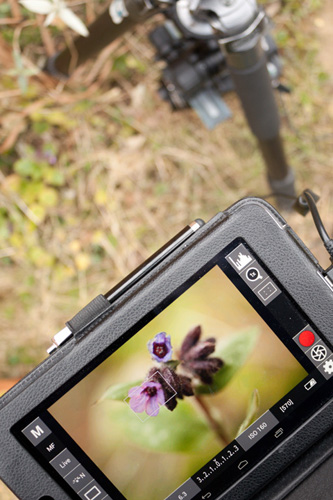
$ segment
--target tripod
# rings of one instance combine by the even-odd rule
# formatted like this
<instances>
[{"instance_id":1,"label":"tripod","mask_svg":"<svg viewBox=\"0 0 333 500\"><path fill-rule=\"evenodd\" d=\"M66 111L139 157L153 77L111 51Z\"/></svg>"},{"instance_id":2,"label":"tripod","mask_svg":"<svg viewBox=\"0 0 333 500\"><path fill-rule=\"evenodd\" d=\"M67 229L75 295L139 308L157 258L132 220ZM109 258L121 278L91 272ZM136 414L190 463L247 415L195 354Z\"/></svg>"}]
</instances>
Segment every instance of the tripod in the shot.
<instances>
[{"instance_id":1,"label":"tripod","mask_svg":"<svg viewBox=\"0 0 333 500\"><path fill-rule=\"evenodd\" d=\"M56 77L67 77L77 67L93 57L106 46L127 31L158 13L163 13L167 20L164 25L157 28L150 34L150 39L157 51L158 57L167 63L163 73L160 92L163 98L169 101L174 109L181 109L189 106L193 107L208 128L212 128L231 115L221 96L231 90L236 90L250 128L256 138L266 166L267 179L273 193L286 197L277 199L280 207L291 207L288 198L295 195L294 174L287 161L280 134L280 119L272 85L277 82L280 74L280 65L276 47L268 32L269 21L263 9L259 8L255 0L113 0L110 7L89 27L90 37L79 37L74 42L74 47L66 49L47 61L46 70Z\"/></svg>"}]
</instances>

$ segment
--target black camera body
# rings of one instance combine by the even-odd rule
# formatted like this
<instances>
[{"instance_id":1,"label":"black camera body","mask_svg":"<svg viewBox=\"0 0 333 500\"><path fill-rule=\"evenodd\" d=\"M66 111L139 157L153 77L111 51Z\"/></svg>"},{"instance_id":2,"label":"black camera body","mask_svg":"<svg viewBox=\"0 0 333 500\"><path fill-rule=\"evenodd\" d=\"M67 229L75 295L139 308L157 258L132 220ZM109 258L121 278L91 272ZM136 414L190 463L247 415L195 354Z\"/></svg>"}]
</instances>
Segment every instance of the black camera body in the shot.
<instances>
[{"instance_id":1,"label":"black camera body","mask_svg":"<svg viewBox=\"0 0 333 500\"><path fill-rule=\"evenodd\" d=\"M156 51L156 59L164 62L160 83L159 93L163 100L169 103L173 110L180 110L192 107L196 112L206 127L210 129L231 117L231 112L221 97L236 89L228 67L226 55L221 49L218 39L213 38L212 34L206 36L195 33L187 32L177 15L177 9L170 9L167 13L167 21L162 25L157 27L149 34L149 38ZM268 32L263 36L262 44L268 71L274 86L281 75L282 66L277 47L272 37ZM290 92L286 87L278 84L277 89L286 92Z\"/></svg>"},{"instance_id":2,"label":"black camera body","mask_svg":"<svg viewBox=\"0 0 333 500\"><path fill-rule=\"evenodd\" d=\"M193 500L210 498L215 500L330 499L333 482L332 475L327 476L333 451L333 402L332 398L333 364L333 286L312 254L276 211L267 203L254 197L237 203L204 224L197 222L190 236L176 239L113 291L95 299L66 325L70 334L48 358L0 399L0 477L21 500L106 499L136 499L136 487L139 500L158 498L160 486L164 498ZM170 344L168 335L150 340L138 358L136 344L154 321L186 299L187 307L191 307L191 294L195 289L201 298L191 310L190 316L198 314L208 336L210 320L220 325L219 296L226 287L225 301L234 294L242 308L234 311L235 323L258 315L264 332L237 373L240 381L234 397L236 407L243 388L247 396L257 385L264 388L260 409L248 419L240 432L234 432L216 454L217 439L207 438L207 447L198 453L187 447L184 453L161 449L145 452L156 468L136 475L134 487L128 478L144 463L134 453L141 449L137 443L131 449L131 460L112 477L107 471L116 469L118 465L107 466L86 436L87 420L81 409L90 395L87 387L97 387L97 373L110 373L116 381L122 372L133 383L126 397L112 395L106 405L111 433L126 443L134 427L138 435L158 422L173 422L172 427L164 426L173 440L181 410L194 405L192 390L204 398L206 409L211 405L210 394L220 373L229 379L227 349L221 359L218 372L213 362L215 340L207 339L210 351L204 353L198 336L190 332L185 338L195 351L185 350L184 333L175 333L183 342L181 349ZM135 374L128 374L128 358L148 360L150 355L160 357L157 367L163 379L156 380L156 371L140 385ZM175 487L156 483L165 455L174 474L186 479ZM198 467L185 469L195 472L188 477L171 464L189 457ZM114 464L118 464L131 443L122 445L118 443L113 455ZM169 411L164 389L166 383L176 388L170 398L177 407ZM179 324L187 324L189 313L178 306ZM103 421L94 432L103 447ZM191 387L179 389L175 382L186 378ZM100 412L100 405L87 403L87 412ZM220 275L224 287L212 289L211 283L219 283ZM187 362L193 373L179 371ZM114 430L121 419L124 414L123 430ZM212 313L202 313L205 300ZM286 359L294 382L287 378ZM80 425L84 430L79 439L75 437ZM276 364L272 353L270 345L276 346ZM206 429L201 415L199 429ZM212 395L218 407L220 395ZM83 386L89 379L93 386ZM245 388L247 379L252 389ZM155 403L155 411L147 404Z\"/></svg>"}]
</instances>

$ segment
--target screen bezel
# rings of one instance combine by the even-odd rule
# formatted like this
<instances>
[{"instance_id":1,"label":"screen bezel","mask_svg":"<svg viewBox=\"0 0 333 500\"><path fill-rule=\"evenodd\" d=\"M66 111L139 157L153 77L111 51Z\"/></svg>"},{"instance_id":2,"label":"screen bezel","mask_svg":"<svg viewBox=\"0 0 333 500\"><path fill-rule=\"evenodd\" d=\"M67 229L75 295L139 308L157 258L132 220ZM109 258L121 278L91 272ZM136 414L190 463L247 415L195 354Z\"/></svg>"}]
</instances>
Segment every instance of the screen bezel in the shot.
<instances>
[{"instance_id":1,"label":"screen bezel","mask_svg":"<svg viewBox=\"0 0 333 500\"><path fill-rule=\"evenodd\" d=\"M267 310L250 292L248 288L240 280L237 287L234 280L239 278L229 265L226 269L220 265L223 258L241 243L245 245L280 288L284 294L306 321L310 325L322 336L320 331L300 308L294 300L287 292L268 267L258 256L248 243L242 238L236 238L190 278L141 319L138 323L105 349L92 361L72 377L64 384L16 424L12 428L12 432L37 460L58 483L64 488L63 480L49 467L44 462L36 451L26 443L20 432L25 426L60 398L99 365L122 345L131 338L156 316L215 266L219 266L229 279L232 274L234 284L247 300L256 310L265 321ZM328 384L324 383L311 398L311 405L305 404L308 400L288 418L289 431L285 433L285 438L330 398ZM267 454L276 447L276 442L269 443L269 435L265 440ZM258 462L261 458L258 453L254 454L252 448L246 455ZM241 476L233 474L225 484L225 489ZM71 448L82 455L82 451L71 438ZM73 498L78 499L69 486L65 491ZM222 492L219 484L216 491L217 496ZM96 469L95 475L98 480L98 468L90 461ZM63 432L59 426L59 435ZM121 495L114 498L126 498ZM292 353L296 357L292 350L287 347ZM325 341L328 345L327 338ZM308 366L312 363L308 362Z\"/></svg>"}]
</instances>

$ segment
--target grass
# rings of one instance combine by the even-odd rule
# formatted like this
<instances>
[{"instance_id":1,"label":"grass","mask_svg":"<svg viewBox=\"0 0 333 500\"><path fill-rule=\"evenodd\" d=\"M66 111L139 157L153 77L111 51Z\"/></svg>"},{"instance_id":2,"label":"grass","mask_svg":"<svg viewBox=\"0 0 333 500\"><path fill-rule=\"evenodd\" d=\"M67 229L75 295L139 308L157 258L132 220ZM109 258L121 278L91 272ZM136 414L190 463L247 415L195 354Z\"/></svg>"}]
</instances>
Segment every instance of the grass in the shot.
<instances>
[{"instance_id":1,"label":"grass","mask_svg":"<svg viewBox=\"0 0 333 500\"><path fill-rule=\"evenodd\" d=\"M43 74L24 76L26 89L23 94L10 51L1 51L7 71L0 79L0 96L3 105L0 117L2 142L0 211L1 267L0 377L20 377L43 357L48 338L76 311L95 295L106 290L195 217L209 218L241 197L267 192L262 162L253 138L245 124L239 105L234 95L227 96L227 101L234 114L233 119L208 132L193 112L173 113L157 95L159 64L153 64L153 51L145 35L154 24L151 20L148 27L142 27L107 49L97 60L82 67L67 84L55 83ZM332 79L320 62L320 52L328 49L320 44L314 19L320 19L319 2L293 2L282 7L274 17L276 37L280 43L285 66L283 81L292 86L293 94L282 99L283 132L289 157L297 175L299 189L309 186L321 194L323 217L329 219L331 188L327 182L331 177L331 128L332 107L328 105ZM20 48L24 65L31 68L46 51L39 28L21 27ZM288 216L315 252L322 250L310 220ZM10 49L9 39L18 41L17 28L7 26L0 47ZM61 40L59 28L52 41Z\"/></svg>"},{"instance_id":2,"label":"grass","mask_svg":"<svg viewBox=\"0 0 333 500\"><path fill-rule=\"evenodd\" d=\"M1 25L0 42L0 63L4 70L0 78L0 255L0 378L20 378L44 358L49 339L71 316L96 295L108 289L195 217L209 218L243 196L267 193L263 165L254 140L246 126L236 96L227 96L227 102L234 114L233 118L210 132L205 130L193 111L174 113L157 96L160 65L153 63L153 50L145 37L155 21L116 42L97 59L78 70L68 83L58 83L36 70L37 61L72 35L61 26L46 31L32 14L14 24ZM265 2L274 13L275 32L285 64L283 80L294 92L280 103L286 147L291 163L296 170L299 190L309 186L321 195L320 207L329 232L333 233L332 218L332 127L333 107L330 99L333 84L329 42L325 43L320 26L328 22L329 0L291 1L285 2ZM288 220L325 266L328 261L310 219L287 213ZM18 4L13 0L14 11L1 5L0 19L13 18ZM81 17L95 15L83 5ZM98 13L107 3L100 2L95 8Z\"/></svg>"}]
</instances>

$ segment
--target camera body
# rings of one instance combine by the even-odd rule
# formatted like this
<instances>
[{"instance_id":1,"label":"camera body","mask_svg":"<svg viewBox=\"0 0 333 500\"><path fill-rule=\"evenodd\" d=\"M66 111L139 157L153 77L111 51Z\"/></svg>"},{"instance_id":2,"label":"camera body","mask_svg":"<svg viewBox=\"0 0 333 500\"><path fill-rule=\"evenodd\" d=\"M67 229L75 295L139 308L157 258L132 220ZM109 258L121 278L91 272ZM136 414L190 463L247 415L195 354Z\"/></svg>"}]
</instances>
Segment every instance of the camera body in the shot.
<instances>
[{"instance_id":1,"label":"camera body","mask_svg":"<svg viewBox=\"0 0 333 500\"><path fill-rule=\"evenodd\" d=\"M273 354L263 347L268 336L301 375L281 393L279 378L283 372L264 371L257 383L282 396L250 418L240 433L233 433L229 443L211 459L216 446L216 439L206 453L204 462L200 464L199 455L193 452L193 459L198 461L198 471L165 495L169 499L259 500L297 498L289 495L307 476L318 477L322 488L320 499L330 498L332 483L331 476L324 485L321 474L325 474L325 461L332 455L333 403L332 398L333 286L312 254L276 211L267 203L254 197L240 201L205 224L199 224L192 236L178 244L164 247L163 258L156 259L148 272L131 275L129 287L124 279L121 294L107 294L94 300L67 324L71 334L47 359L0 399L0 477L21 500L64 499L126 499L126 487L117 484L117 477L111 479L90 450L90 444L75 438L76 429L87 420L78 401L89 397L81 383L93 377L109 363L115 374L125 371L128 356L136 355L134 342L158 317L184 297L191 304L189 293L214 273L221 275L228 294L235 288L241 304L250 304L251 314L256 314L270 329L251 352L250 357L257 351L260 363ZM181 409L194 400L175 389L174 399L179 405L171 412L166 408L158 408L160 415L146 414L149 423L131 424L123 432L122 439L126 439L132 425L137 425L138 434L161 417L173 420L176 429ZM157 365L164 375L167 367L176 377L179 365L212 359L200 353L199 357L178 354L178 361L166 357ZM116 425L118 408L135 419L143 413L125 398L109 402L111 410L110 431ZM144 384L150 381L161 398L164 381L156 382L156 377L137 385L142 402ZM133 469L141 463L139 459L118 471L127 481ZM206 407L210 405L207 387L215 388L206 381L206 386L195 386L194 390L206 395ZM209 285L201 296L220 296L220 290ZM108 439L102 428L96 430L100 443ZM149 456L153 461L162 456L165 451L157 450ZM221 371L228 369L228 357L225 349ZM154 343L150 342L145 357L153 352ZM243 308L233 314L241 322ZM158 489L145 498L158 498ZM178 461L178 453L169 456L170 469L172 458ZM201 311L200 303L190 311ZM64 407L73 412L73 416L67 415ZM62 401L67 398L68 407L62 405ZM113 415L113 405L119 405ZM123 353L117 362L117 353ZM136 381L135 372L130 380Z\"/></svg>"},{"instance_id":2,"label":"camera body","mask_svg":"<svg viewBox=\"0 0 333 500\"><path fill-rule=\"evenodd\" d=\"M223 99L224 95L235 90L234 84L227 63L227 58L219 43L218 39L214 38L209 25L204 24L193 25L197 28L194 32L188 31L184 25L185 19L189 22L186 16L180 20L176 9L171 8L167 13L167 21L162 25L157 27L150 33L149 38L156 51L156 59L164 62L160 83L159 93L163 100L169 103L173 110L180 110L192 107L196 112L206 127L210 129L231 117L231 112ZM261 43L269 74L275 87L282 71L282 66L277 47L269 32L269 22L262 38ZM277 89L287 91L287 89L279 85ZM207 28L209 33L204 35Z\"/></svg>"}]
</instances>

